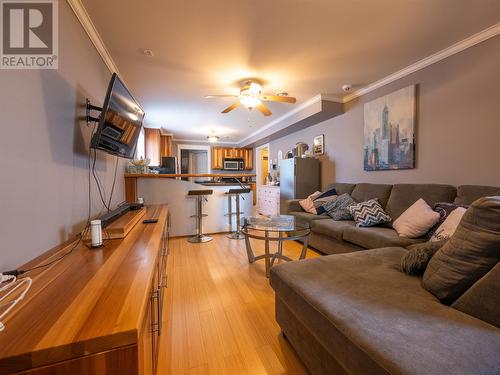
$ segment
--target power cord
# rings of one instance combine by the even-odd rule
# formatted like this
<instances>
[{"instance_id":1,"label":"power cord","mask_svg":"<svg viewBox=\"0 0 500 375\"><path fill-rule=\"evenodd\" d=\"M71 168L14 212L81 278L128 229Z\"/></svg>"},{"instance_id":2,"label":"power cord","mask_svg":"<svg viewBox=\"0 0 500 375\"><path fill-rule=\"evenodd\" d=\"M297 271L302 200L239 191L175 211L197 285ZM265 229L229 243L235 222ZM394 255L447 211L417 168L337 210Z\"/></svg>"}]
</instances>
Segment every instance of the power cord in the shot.
<instances>
[{"instance_id":1,"label":"power cord","mask_svg":"<svg viewBox=\"0 0 500 375\"><path fill-rule=\"evenodd\" d=\"M17 277L12 275L7 275L3 272L0 276L1 283L5 282L9 282L8 284L0 288L1 292L5 291L9 289L0 299L0 306L8 306L0 315L0 332L5 329L5 325L1 321L20 301L24 299L27 293L32 285L32 279L28 277L21 279L16 285ZM15 300L2 304L1 303L3 301L17 290L25 284L25 288Z\"/></svg>"}]
</instances>

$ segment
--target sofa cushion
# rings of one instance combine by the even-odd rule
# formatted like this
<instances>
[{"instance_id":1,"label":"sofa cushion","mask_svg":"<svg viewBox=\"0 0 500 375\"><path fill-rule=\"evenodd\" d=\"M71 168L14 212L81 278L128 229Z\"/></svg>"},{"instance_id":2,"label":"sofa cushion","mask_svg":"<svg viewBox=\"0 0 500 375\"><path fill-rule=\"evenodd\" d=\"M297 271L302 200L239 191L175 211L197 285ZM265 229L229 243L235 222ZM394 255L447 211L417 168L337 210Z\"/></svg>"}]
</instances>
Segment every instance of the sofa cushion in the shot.
<instances>
[{"instance_id":1,"label":"sofa cushion","mask_svg":"<svg viewBox=\"0 0 500 375\"><path fill-rule=\"evenodd\" d=\"M270 282L280 298L326 350L350 373L429 374L494 374L500 364L500 334L496 328L475 318L443 305L433 296L421 287L419 278L410 276L393 269L407 250L400 248L385 248L345 254L341 254L282 264L272 268ZM373 366L369 369L362 367L367 363Z\"/></svg>"},{"instance_id":2,"label":"sofa cushion","mask_svg":"<svg viewBox=\"0 0 500 375\"><path fill-rule=\"evenodd\" d=\"M385 207L386 205L392 189L392 185L380 184L360 183L356 185L351 194L351 197L357 202L363 202L367 201L371 199L378 199L382 207Z\"/></svg>"},{"instance_id":3,"label":"sofa cushion","mask_svg":"<svg viewBox=\"0 0 500 375\"><path fill-rule=\"evenodd\" d=\"M473 203L464 215L454 234L449 240L431 259L423 276L423 286L441 300L446 303L452 303L470 287L494 267L500 260L500 196L481 198Z\"/></svg>"},{"instance_id":4,"label":"sofa cushion","mask_svg":"<svg viewBox=\"0 0 500 375\"><path fill-rule=\"evenodd\" d=\"M417 243L425 241L425 238L412 239L408 238L400 237L394 229L383 227L371 227L363 228L354 227L350 228L346 228L343 234L343 240L357 245L367 249L372 249L391 246L400 246L405 247Z\"/></svg>"},{"instance_id":5,"label":"sofa cushion","mask_svg":"<svg viewBox=\"0 0 500 375\"><path fill-rule=\"evenodd\" d=\"M329 216L325 214L324 215L320 215L312 214L302 211L298 212L299 211L293 211L295 212L291 212L288 214L294 216L299 219L303 220L308 223L310 223L313 221L324 219L329 219L331 220Z\"/></svg>"},{"instance_id":6,"label":"sofa cushion","mask_svg":"<svg viewBox=\"0 0 500 375\"><path fill-rule=\"evenodd\" d=\"M457 188L457 196L455 199L454 203L465 205L470 205L476 200L482 197L489 196L500 196L500 187L485 186L475 185L462 185Z\"/></svg>"},{"instance_id":7,"label":"sofa cushion","mask_svg":"<svg viewBox=\"0 0 500 375\"><path fill-rule=\"evenodd\" d=\"M355 226L355 221L337 221L330 219L328 220L316 220L311 223L311 230L316 233L317 233L334 238L338 240L343 240L343 233L346 228L351 228Z\"/></svg>"},{"instance_id":8,"label":"sofa cushion","mask_svg":"<svg viewBox=\"0 0 500 375\"><path fill-rule=\"evenodd\" d=\"M351 194L356 185L357 184L345 183L333 183L329 185L328 184L327 190L329 190L333 188L336 190L338 195L341 195L347 193L347 194Z\"/></svg>"},{"instance_id":9,"label":"sofa cushion","mask_svg":"<svg viewBox=\"0 0 500 375\"><path fill-rule=\"evenodd\" d=\"M453 303L452 307L458 310L478 318L500 328L500 261L496 266L478 281Z\"/></svg>"},{"instance_id":10,"label":"sofa cushion","mask_svg":"<svg viewBox=\"0 0 500 375\"><path fill-rule=\"evenodd\" d=\"M449 185L425 184L398 184L393 186L385 211L395 220L408 208L420 198L424 199L431 207L438 202L453 202L456 195L456 188Z\"/></svg>"}]
</instances>

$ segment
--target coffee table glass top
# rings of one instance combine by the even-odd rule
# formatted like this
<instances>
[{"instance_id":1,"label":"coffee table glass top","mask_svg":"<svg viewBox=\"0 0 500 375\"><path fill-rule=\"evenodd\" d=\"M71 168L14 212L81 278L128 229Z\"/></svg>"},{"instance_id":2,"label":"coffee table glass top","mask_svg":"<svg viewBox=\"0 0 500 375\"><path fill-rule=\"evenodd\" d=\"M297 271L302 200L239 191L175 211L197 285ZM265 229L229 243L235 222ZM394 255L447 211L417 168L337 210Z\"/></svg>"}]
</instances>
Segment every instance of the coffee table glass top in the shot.
<instances>
[{"instance_id":1,"label":"coffee table glass top","mask_svg":"<svg viewBox=\"0 0 500 375\"><path fill-rule=\"evenodd\" d=\"M298 219L294 216L288 215L279 215L281 216L269 217L245 217L242 219L244 228L249 229L264 231L279 232L289 232L305 230L310 228L309 223L302 220Z\"/></svg>"}]
</instances>

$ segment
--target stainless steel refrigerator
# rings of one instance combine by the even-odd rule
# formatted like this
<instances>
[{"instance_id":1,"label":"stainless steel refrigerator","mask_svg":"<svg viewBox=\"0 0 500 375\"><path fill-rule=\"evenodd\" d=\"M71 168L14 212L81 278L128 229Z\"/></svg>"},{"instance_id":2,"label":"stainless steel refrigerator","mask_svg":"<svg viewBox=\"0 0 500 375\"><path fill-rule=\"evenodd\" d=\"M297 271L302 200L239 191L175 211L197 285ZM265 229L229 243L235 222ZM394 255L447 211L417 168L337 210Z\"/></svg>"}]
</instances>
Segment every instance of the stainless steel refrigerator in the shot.
<instances>
[{"instance_id":1,"label":"stainless steel refrigerator","mask_svg":"<svg viewBox=\"0 0 500 375\"><path fill-rule=\"evenodd\" d=\"M284 159L280 161L280 211L283 215L286 200L295 199L300 199L305 198L316 191L320 190L320 164L319 160L311 158L305 158L295 157L288 159Z\"/></svg>"}]
</instances>

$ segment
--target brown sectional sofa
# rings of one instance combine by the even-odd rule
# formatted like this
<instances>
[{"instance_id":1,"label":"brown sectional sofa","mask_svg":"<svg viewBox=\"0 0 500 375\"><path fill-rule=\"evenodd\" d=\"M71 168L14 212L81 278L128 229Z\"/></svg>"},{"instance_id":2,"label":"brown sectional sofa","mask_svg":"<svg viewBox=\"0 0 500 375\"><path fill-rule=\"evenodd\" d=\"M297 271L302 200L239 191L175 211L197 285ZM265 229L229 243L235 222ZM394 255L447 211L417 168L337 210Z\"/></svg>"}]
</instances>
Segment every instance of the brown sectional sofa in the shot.
<instances>
[{"instance_id":1,"label":"brown sectional sofa","mask_svg":"<svg viewBox=\"0 0 500 375\"><path fill-rule=\"evenodd\" d=\"M324 217L314 217L298 210L292 213L312 222L313 230L313 245L325 253L333 255L278 265L271 269L270 282L276 293L276 318L283 332L312 374L420 374L424 375L459 374L500 374L500 270L500 262L450 306L446 306L421 286L421 278L406 275L396 268L406 251L403 246L409 243L406 239L399 238L391 227L357 228L350 222L336 222ZM430 204L441 201L469 204L481 196L500 195L500 188L473 186L462 186L457 189L446 185L404 185L334 184L339 193L350 191L357 201L378 197L394 218L421 196ZM355 251L371 247L376 247L365 251Z\"/></svg>"},{"instance_id":2,"label":"brown sectional sofa","mask_svg":"<svg viewBox=\"0 0 500 375\"><path fill-rule=\"evenodd\" d=\"M489 195L500 195L500 188L496 187L467 185L456 188L450 185L428 184L398 184L394 185L361 183L357 184L335 183L329 186L337 190L338 194L349 193L355 201L360 202L377 197L387 213L395 220L418 199L422 198L431 206L438 202L455 202L461 204L470 204L479 197ZM411 239L400 237L390 225L367 228L357 228L353 221L335 221L326 215L314 215L304 212L299 204L299 200L292 200L287 202L286 212L310 223L311 227L311 234L309 238L310 246L326 254L351 252L356 250L360 250L394 246L400 246L405 247L412 244L425 241L425 238Z\"/></svg>"}]
</instances>

